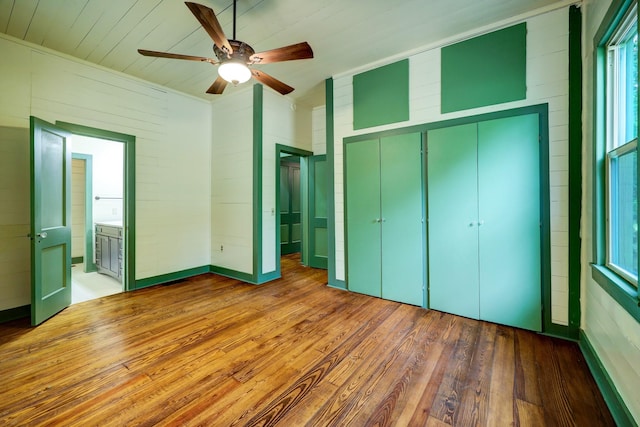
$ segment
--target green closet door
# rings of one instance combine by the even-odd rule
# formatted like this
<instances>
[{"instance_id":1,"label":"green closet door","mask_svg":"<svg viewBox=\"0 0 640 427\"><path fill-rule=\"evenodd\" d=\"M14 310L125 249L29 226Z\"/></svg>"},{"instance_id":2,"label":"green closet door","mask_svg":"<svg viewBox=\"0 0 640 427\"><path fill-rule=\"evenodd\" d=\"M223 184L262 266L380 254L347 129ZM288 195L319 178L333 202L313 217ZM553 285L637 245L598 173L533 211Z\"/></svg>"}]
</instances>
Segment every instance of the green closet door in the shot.
<instances>
[{"instance_id":1,"label":"green closet door","mask_svg":"<svg viewBox=\"0 0 640 427\"><path fill-rule=\"evenodd\" d=\"M478 209L477 186L477 123L429 131L427 136L428 214L428 244L429 308L477 319L479 315L478 248L478 238L477 213Z\"/></svg>"},{"instance_id":2,"label":"green closet door","mask_svg":"<svg viewBox=\"0 0 640 427\"><path fill-rule=\"evenodd\" d=\"M382 298L415 305L423 306L424 261L422 176L421 133L416 133L383 138L380 143L381 163L381 205L382 227Z\"/></svg>"},{"instance_id":3,"label":"green closet door","mask_svg":"<svg viewBox=\"0 0 640 427\"><path fill-rule=\"evenodd\" d=\"M539 131L538 116L534 114L487 121L478 123L478 155L479 227L480 319L537 331L541 330L540 186Z\"/></svg>"},{"instance_id":4,"label":"green closet door","mask_svg":"<svg viewBox=\"0 0 640 427\"><path fill-rule=\"evenodd\" d=\"M345 144L345 176L347 228L347 282L350 291L381 297L381 274L380 261L381 253L380 230L381 226L380 211L380 168L379 141L376 139Z\"/></svg>"}]
</instances>

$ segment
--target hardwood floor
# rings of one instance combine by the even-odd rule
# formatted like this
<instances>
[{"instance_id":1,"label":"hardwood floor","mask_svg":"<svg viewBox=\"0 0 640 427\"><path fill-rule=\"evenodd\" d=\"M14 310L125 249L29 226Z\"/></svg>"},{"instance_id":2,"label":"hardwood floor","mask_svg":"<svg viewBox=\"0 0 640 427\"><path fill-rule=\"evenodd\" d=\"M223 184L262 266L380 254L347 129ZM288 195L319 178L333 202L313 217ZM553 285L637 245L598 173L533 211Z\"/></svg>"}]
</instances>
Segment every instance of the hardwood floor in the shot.
<instances>
[{"instance_id":1,"label":"hardwood floor","mask_svg":"<svg viewBox=\"0 0 640 427\"><path fill-rule=\"evenodd\" d=\"M214 275L204 275L167 286L159 286L76 304L34 329L24 320L0 324L0 425L79 425L83 426L168 425L264 425L443 426L611 426L615 425L576 344L508 327L472 320L326 287L326 272L300 266L295 255L283 258L283 279L257 287Z\"/></svg>"}]
</instances>

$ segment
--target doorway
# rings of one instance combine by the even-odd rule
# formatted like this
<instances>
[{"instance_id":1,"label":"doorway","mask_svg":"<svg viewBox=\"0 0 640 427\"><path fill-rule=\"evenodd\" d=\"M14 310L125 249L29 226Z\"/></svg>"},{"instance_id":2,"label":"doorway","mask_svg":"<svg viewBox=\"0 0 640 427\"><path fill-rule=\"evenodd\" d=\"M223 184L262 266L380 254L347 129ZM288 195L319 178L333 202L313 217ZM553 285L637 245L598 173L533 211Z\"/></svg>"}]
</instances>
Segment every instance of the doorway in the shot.
<instances>
[{"instance_id":1,"label":"doorway","mask_svg":"<svg viewBox=\"0 0 640 427\"><path fill-rule=\"evenodd\" d=\"M309 151L276 143L276 210L276 251L277 269L278 275L281 270L279 261L282 255L300 253L300 263L308 265L308 193L307 189L308 181L308 158L314 154Z\"/></svg>"},{"instance_id":2,"label":"doorway","mask_svg":"<svg viewBox=\"0 0 640 427\"><path fill-rule=\"evenodd\" d=\"M123 260L126 256L123 246L124 237L123 226L124 202L124 143L79 135L74 135L71 142L72 153L71 196L72 213L71 242L72 267L71 271L72 289L72 304L122 292L123 288L124 269Z\"/></svg>"},{"instance_id":3,"label":"doorway","mask_svg":"<svg viewBox=\"0 0 640 427\"><path fill-rule=\"evenodd\" d=\"M283 153L280 159L280 225L281 255L286 255L301 252L302 232L301 209L300 161L300 157Z\"/></svg>"},{"instance_id":4,"label":"doorway","mask_svg":"<svg viewBox=\"0 0 640 427\"><path fill-rule=\"evenodd\" d=\"M102 139L119 143L124 159L121 163L122 210L121 215L120 252L122 291L134 286L135 258L134 230L135 206L135 136L127 135L63 122L49 123L31 115L30 120L30 171L31 223L30 231L31 249L31 322L34 327L53 316L72 303L72 266L71 245L72 212L71 203L72 137L82 136ZM93 218L86 221L85 228L94 227ZM102 248L96 244L96 256Z\"/></svg>"}]
</instances>

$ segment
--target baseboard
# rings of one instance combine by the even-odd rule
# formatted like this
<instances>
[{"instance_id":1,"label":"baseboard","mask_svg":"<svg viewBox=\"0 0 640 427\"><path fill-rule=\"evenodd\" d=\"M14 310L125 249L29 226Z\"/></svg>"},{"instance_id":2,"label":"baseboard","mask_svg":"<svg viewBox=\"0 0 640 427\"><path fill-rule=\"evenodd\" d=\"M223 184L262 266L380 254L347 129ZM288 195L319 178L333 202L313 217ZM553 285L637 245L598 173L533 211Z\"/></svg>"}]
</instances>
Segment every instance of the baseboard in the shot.
<instances>
[{"instance_id":1,"label":"baseboard","mask_svg":"<svg viewBox=\"0 0 640 427\"><path fill-rule=\"evenodd\" d=\"M611 413L617 425L620 426L639 427L631 414L626 405L617 391L616 387L606 370L601 361L583 330L580 330L580 334L579 345L592 374Z\"/></svg>"},{"instance_id":2,"label":"baseboard","mask_svg":"<svg viewBox=\"0 0 640 427\"><path fill-rule=\"evenodd\" d=\"M184 279L202 274L211 272L209 266L202 266L171 273L138 280L131 286L129 290L134 290L175 281Z\"/></svg>"},{"instance_id":3,"label":"baseboard","mask_svg":"<svg viewBox=\"0 0 640 427\"><path fill-rule=\"evenodd\" d=\"M9 321L24 318L30 317L31 313L30 309L30 305L22 306L0 311L0 323L8 322Z\"/></svg>"},{"instance_id":4,"label":"baseboard","mask_svg":"<svg viewBox=\"0 0 640 427\"><path fill-rule=\"evenodd\" d=\"M331 281L330 279L328 285L328 286L334 288L338 289L345 290L347 289L346 282L342 280L337 280L338 279Z\"/></svg>"},{"instance_id":5,"label":"baseboard","mask_svg":"<svg viewBox=\"0 0 640 427\"><path fill-rule=\"evenodd\" d=\"M216 274L245 282L252 284L259 284L255 279L252 274L248 273L241 272L234 270L218 266L210 265L208 271Z\"/></svg>"},{"instance_id":6,"label":"baseboard","mask_svg":"<svg viewBox=\"0 0 640 427\"><path fill-rule=\"evenodd\" d=\"M580 338L578 329L573 327L553 323L545 324L544 319L543 320L543 334L546 335L563 339L573 341L578 341Z\"/></svg>"},{"instance_id":7,"label":"baseboard","mask_svg":"<svg viewBox=\"0 0 640 427\"><path fill-rule=\"evenodd\" d=\"M281 278L281 275L279 270L275 270L275 271L267 273L259 274L257 281L256 279L256 284L261 284L274 280Z\"/></svg>"}]
</instances>

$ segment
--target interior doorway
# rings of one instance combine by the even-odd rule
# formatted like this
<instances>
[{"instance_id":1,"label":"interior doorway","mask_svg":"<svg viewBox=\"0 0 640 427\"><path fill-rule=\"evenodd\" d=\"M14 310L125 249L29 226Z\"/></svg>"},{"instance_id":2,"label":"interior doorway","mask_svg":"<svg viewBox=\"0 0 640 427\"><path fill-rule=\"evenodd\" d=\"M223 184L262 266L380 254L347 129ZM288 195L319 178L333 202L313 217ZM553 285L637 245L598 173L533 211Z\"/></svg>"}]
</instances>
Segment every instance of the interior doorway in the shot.
<instances>
[{"instance_id":1,"label":"interior doorway","mask_svg":"<svg viewBox=\"0 0 640 427\"><path fill-rule=\"evenodd\" d=\"M280 227L281 255L286 255L301 252L302 232L301 203L300 162L300 157L298 156L282 153L280 160Z\"/></svg>"},{"instance_id":2,"label":"interior doorway","mask_svg":"<svg viewBox=\"0 0 640 427\"><path fill-rule=\"evenodd\" d=\"M123 244L125 237L123 222L125 206L124 201L124 143L80 135L74 135L72 139L72 172L71 177L72 230L71 245L72 267L71 271L72 283L72 304L123 292L125 248Z\"/></svg>"},{"instance_id":3,"label":"interior doorway","mask_svg":"<svg viewBox=\"0 0 640 427\"><path fill-rule=\"evenodd\" d=\"M308 215L308 158L314 156L312 152L294 147L276 144L276 213L276 246L277 272L280 273L280 259L282 255L300 253L300 262L304 265L308 265L309 240L308 231L309 220Z\"/></svg>"}]
</instances>

